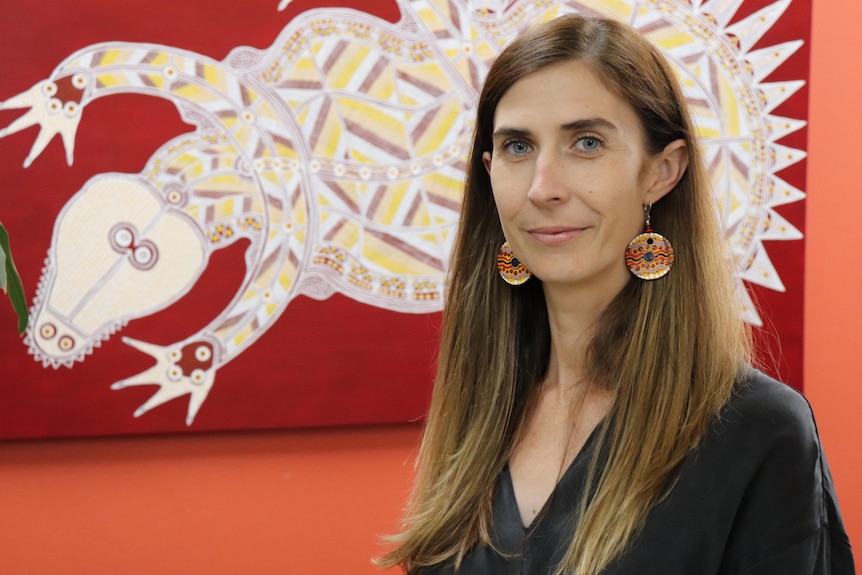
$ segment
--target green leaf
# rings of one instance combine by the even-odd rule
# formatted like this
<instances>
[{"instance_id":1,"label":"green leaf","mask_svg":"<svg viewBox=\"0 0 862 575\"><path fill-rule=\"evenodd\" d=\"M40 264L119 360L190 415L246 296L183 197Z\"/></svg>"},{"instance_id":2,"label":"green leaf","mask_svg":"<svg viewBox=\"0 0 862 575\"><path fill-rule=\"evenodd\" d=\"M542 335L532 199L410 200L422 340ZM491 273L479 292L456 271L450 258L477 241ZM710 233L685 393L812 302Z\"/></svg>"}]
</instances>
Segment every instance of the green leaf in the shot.
<instances>
[{"instance_id":1,"label":"green leaf","mask_svg":"<svg viewBox=\"0 0 862 575\"><path fill-rule=\"evenodd\" d=\"M11 255L9 237L7 232L0 222L0 225L0 259L0 263L2 263L2 271L0 271L0 285L8 294L12 304L18 316L18 330L19 334L23 334L26 330L28 323L29 316L23 286Z\"/></svg>"},{"instance_id":2,"label":"green leaf","mask_svg":"<svg viewBox=\"0 0 862 575\"><path fill-rule=\"evenodd\" d=\"M6 259L6 251L0 248L0 290L2 290L4 294L7 293L7 275L5 265ZM2 227L1 223L0 227Z\"/></svg>"}]
</instances>

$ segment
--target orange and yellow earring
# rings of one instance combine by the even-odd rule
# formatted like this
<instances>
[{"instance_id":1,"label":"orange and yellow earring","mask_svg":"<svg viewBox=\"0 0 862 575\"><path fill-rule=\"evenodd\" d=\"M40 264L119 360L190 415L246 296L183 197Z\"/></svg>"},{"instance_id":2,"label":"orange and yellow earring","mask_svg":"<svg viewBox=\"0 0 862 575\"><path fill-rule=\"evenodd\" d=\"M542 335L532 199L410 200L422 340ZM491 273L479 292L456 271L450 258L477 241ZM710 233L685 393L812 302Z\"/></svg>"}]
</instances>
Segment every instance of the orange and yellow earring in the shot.
<instances>
[{"instance_id":1,"label":"orange and yellow earring","mask_svg":"<svg viewBox=\"0 0 862 575\"><path fill-rule=\"evenodd\" d=\"M497 267L500 275L505 282L513 286L520 286L532 277L531 273L515 255L508 241L505 241L499 250L497 256Z\"/></svg>"},{"instance_id":2,"label":"orange and yellow earring","mask_svg":"<svg viewBox=\"0 0 862 575\"><path fill-rule=\"evenodd\" d=\"M650 217L651 205L643 207L646 214L645 231L637 236L628 244L625 254L625 262L630 272L642 280L654 280L665 276L670 270L674 261L674 252L670 242L663 236L653 231L650 225Z\"/></svg>"}]
</instances>

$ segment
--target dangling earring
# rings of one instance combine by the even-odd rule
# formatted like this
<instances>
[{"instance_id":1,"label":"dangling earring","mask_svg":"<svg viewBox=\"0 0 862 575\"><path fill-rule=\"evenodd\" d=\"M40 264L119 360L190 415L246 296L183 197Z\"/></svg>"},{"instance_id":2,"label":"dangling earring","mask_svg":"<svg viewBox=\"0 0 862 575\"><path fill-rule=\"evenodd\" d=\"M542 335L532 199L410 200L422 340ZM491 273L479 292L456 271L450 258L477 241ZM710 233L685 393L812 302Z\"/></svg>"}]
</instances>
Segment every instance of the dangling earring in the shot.
<instances>
[{"instance_id":1,"label":"dangling earring","mask_svg":"<svg viewBox=\"0 0 862 575\"><path fill-rule=\"evenodd\" d=\"M631 240L627 247L625 254L625 262L630 271L639 278L645 280L654 280L665 276L670 270L674 261L674 253L670 242L663 236L653 231L650 225L650 212L652 204L643 207L646 214L645 231Z\"/></svg>"},{"instance_id":2,"label":"dangling earring","mask_svg":"<svg viewBox=\"0 0 862 575\"><path fill-rule=\"evenodd\" d=\"M499 250L497 256L497 267L500 275L505 282L513 286L519 286L529 280L532 276L531 272L523 265L515 255L508 241L505 241Z\"/></svg>"}]
</instances>

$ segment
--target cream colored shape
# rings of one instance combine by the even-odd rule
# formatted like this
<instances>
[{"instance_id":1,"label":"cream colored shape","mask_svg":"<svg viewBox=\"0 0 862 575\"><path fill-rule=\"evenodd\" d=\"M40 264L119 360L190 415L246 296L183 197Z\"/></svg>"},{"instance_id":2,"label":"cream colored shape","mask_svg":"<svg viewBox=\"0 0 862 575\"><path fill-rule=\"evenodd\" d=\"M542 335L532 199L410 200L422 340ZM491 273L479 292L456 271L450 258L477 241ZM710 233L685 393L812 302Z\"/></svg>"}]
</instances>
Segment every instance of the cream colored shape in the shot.
<instances>
[{"instance_id":1,"label":"cream colored shape","mask_svg":"<svg viewBox=\"0 0 862 575\"><path fill-rule=\"evenodd\" d=\"M35 321L35 343L46 355L54 357L74 357L93 345L100 335L118 322L150 314L169 305L190 289L205 264L203 240L189 219L166 208L160 198L142 181L114 176L96 179L72 199L60 216L54 241L56 274L48 291L49 295ZM146 240L156 247L157 259L152 268L144 269L132 265L132 251L117 251L110 243L111 230L118 224L135 231L136 245ZM74 339L74 344L71 348L67 339L61 349L60 334L69 331ZM53 323L57 331L41 329L48 322Z\"/></svg>"}]
</instances>

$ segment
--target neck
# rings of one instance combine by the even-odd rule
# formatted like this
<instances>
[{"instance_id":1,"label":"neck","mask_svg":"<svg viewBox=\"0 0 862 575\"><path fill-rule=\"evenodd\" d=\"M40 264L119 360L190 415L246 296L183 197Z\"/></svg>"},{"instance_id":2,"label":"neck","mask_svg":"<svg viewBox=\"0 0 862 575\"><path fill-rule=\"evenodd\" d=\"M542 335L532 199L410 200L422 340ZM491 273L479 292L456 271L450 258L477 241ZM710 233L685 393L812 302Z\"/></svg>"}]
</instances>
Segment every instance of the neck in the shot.
<instances>
[{"instance_id":1,"label":"neck","mask_svg":"<svg viewBox=\"0 0 862 575\"><path fill-rule=\"evenodd\" d=\"M576 391L585 383L588 373L586 353L594 332L597 321L616 294L594 290L578 289L570 286L544 285L544 293L548 312L551 337L551 347L546 385L554 385Z\"/></svg>"}]
</instances>

